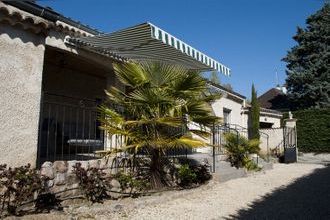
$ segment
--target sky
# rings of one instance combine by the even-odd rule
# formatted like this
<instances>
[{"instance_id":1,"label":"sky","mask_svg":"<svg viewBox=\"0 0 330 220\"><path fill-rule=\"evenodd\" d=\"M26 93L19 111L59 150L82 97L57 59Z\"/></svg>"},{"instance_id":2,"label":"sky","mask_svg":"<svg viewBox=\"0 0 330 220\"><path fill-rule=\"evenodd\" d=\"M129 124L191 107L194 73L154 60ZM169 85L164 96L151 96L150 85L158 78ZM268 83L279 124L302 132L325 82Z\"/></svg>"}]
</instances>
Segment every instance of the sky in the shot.
<instances>
[{"instance_id":1,"label":"sky","mask_svg":"<svg viewBox=\"0 0 330 220\"><path fill-rule=\"evenodd\" d=\"M168 32L230 68L232 73L230 77L219 74L222 83L230 83L235 91L250 98L252 82L254 83L259 95L271 88L276 86L277 82L283 84L286 78L285 65L281 60L295 43L292 37L296 32L297 26L304 27L306 18L321 8L325 0L162 0L39 0L39 4L50 7L64 15L73 19L89 25L103 32L108 33L145 22L150 22Z\"/></svg>"}]
</instances>

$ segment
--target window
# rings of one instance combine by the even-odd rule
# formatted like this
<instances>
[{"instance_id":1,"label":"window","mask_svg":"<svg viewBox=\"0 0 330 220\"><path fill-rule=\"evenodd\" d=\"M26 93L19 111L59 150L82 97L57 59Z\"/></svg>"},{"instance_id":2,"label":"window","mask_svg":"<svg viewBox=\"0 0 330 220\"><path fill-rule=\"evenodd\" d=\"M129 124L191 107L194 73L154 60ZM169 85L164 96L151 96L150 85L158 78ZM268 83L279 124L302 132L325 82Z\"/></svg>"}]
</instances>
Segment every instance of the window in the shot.
<instances>
[{"instance_id":1,"label":"window","mask_svg":"<svg viewBox=\"0 0 330 220\"><path fill-rule=\"evenodd\" d=\"M223 111L223 119L225 124L230 124L231 122L231 117L230 119L231 114L231 110L226 108L224 108Z\"/></svg>"}]
</instances>

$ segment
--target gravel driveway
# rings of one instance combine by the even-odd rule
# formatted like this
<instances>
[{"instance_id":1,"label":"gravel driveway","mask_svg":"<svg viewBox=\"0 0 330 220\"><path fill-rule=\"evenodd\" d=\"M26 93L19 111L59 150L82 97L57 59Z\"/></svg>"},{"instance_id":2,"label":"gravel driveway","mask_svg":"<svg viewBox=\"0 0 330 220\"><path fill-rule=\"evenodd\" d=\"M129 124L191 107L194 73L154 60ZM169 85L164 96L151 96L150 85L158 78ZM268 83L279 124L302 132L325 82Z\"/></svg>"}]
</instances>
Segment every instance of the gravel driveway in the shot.
<instances>
[{"instance_id":1,"label":"gravel driveway","mask_svg":"<svg viewBox=\"0 0 330 220\"><path fill-rule=\"evenodd\" d=\"M236 179L223 183L212 181L208 184L196 189L179 191L180 192L168 192L157 195L149 196L136 199L124 199L120 201L108 201L103 204L97 204L90 206L86 205L78 207L66 209L67 215L56 214L40 215L38 217L50 219L146 219L190 219L295 219L330 219L330 167L314 164L301 164L275 164L273 170L251 175L245 178ZM38 216L34 216L34 220Z\"/></svg>"}]
</instances>

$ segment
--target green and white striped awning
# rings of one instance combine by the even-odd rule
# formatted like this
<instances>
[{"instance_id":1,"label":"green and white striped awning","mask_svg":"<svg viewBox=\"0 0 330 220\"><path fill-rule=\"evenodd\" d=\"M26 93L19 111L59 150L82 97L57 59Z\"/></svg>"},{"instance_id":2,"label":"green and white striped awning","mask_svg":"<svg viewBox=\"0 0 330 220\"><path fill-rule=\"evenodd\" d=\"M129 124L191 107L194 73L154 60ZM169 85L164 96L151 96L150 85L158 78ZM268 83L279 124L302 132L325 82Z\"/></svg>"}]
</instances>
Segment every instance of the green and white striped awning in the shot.
<instances>
[{"instance_id":1,"label":"green and white striped awning","mask_svg":"<svg viewBox=\"0 0 330 220\"><path fill-rule=\"evenodd\" d=\"M94 36L74 38L70 37L66 38L66 43L82 47L100 53L108 55L117 59L125 60L142 61L150 60L168 62L180 64L190 69L205 71L216 71L221 72L226 75L230 75L230 69L219 62L213 59L196 49L187 44L165 31L150 23L144 23L139 25L128 28L108 34L103 34Z\"/></svg>"}]
</instances>

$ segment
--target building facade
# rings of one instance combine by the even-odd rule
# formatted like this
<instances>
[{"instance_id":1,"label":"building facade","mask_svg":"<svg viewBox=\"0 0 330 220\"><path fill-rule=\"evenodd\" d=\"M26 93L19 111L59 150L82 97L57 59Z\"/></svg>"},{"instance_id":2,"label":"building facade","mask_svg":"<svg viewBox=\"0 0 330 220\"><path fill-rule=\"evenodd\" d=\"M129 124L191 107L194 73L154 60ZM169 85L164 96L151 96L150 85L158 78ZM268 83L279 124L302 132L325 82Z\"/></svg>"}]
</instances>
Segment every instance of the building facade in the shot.
<instances>
[{"instance_id":1,"label":"building facade","mask_svg":"<svg viewBox=\"0 0 330 220\"><path fill-rule=\"evenodd\" d=\"M115 76L113 68L113 62L139 61L145 59L161 60L167 62L177 62L191 69L203 71L215 70L229 75L231 70L220 63L161 29L149 23L139 25L109 34L105 34L67 18L54 11L31 2L19 1L0 1L0 127L0 164L7 164L11 166L30 164L36 166L47 160L86 160L95 156L95 151L120 146L121 138L108 139L99 128L97 106L105 100L105 90L113 86L124 89ZM212 104L215 115L222 117L225 123L243 130L249 127L249 109L244 96L217 85L210 85L210 87L222 93L223 97ZM268 127L276 127L280 125L281 115L277 112L263 109L260 120ZM111 48L106 46L111 43ZM126 46L126 50L121 49Z\"/></svg>"}]
</instances>

